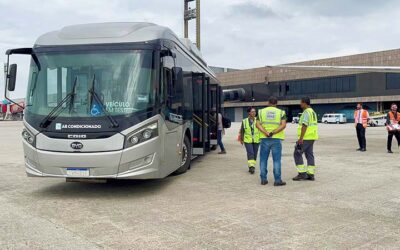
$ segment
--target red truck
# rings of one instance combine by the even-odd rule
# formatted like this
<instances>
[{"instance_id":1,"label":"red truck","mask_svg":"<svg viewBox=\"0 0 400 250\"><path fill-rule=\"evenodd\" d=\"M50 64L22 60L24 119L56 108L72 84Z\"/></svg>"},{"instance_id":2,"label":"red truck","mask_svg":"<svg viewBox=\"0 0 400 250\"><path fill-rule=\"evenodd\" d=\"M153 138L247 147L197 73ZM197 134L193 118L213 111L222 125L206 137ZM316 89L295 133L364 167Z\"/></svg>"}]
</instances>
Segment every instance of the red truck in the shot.
<instances>
[{"instance_id":1,"label":"red truck","mask_svg":"<svg viewBox=\"0 0 400 250\"><path fill-rule=\"evenodd\" d=\"M20 107L16 104L0 104L0 119L5 119L5 116L7 112L8 105L10 105L11 120L22 120L23 116L23 108L25 105L25 103L23 102L19 102Z\"/></svg>"}]
</instances>

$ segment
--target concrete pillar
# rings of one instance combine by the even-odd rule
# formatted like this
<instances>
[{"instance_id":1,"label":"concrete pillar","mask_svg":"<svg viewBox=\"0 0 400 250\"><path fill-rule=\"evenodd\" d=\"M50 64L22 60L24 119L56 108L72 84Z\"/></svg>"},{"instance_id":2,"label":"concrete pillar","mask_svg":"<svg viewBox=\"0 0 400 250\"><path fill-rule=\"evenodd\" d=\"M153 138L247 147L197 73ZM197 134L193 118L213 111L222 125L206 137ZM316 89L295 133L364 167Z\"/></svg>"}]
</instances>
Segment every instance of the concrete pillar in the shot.
<instances>
[{"instance_id":1,"label":"concrete pillar","mask_svg":"<svg viewBox=\"0 0 400 250\"><path fill-rule=\"evenodd\" d=\"M383 112L384 111L384 107L383 102L378 102L377 107L378 107L377 110L379 112Z\"/></svg>"},{"instance_id":2,"label":"concrete pillar","mask_svg":"<svg viewBox=\"0 0 400 250\"><path fill-rule=\"evenodd\" d=\"M243 109L242 107L238 107L236 108L235 109L235 118L234 120L235 122L239 122L243 120Z\"/></svg>"}]
</instances>

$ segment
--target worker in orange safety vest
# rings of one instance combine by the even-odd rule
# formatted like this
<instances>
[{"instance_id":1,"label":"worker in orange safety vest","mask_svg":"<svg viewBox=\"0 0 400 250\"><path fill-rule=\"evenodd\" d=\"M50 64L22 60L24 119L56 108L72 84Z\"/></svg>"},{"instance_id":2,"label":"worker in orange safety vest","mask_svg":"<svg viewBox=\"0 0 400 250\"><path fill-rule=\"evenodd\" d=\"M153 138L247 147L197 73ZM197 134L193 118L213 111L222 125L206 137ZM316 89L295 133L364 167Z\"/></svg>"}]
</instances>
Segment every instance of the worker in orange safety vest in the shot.
<instances>
[{"instance_id":1,"label":"worker in orange safety vest","mask_svg":"<svg viewBox=\"0 0 400 250\"><path fill-rule=\"evenodd\" d=\"M369 114L367 110L363 109L362 103L357 103L357 108L354 113L355 126L356 128L357 136L359 144L359 149L358 147L357 151L365 152L366 150L366 138L365 133L366 135L366 129L368 125L369 118Z\"/></svg>"},{"instance_id":2,"label":"worker in orange safety vest","mask_svg":"<svg viewBox=\"0 0 400 250\"><path fill-rule=\"evenodd\" d=\"M397 110L397 106L394 102L391 106L391 111L387 114L386 121L386 127L388 131L387 147L388 153L393 153L391 149L392 149L392 141L394 135L397 138L398 146L400 146L400 128L399 124L400 120L400 114Z\"/></svg>"}]
</instances>

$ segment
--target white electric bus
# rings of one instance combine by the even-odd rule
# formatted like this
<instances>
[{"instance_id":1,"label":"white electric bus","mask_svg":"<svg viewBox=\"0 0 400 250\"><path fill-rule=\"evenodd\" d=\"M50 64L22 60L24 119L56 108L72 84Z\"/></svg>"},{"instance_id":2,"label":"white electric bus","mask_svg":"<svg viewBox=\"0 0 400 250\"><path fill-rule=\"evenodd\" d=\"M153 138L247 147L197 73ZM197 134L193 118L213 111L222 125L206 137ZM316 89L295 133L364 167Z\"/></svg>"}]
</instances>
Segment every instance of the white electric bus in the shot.
<instances>
[{"instance_id":1,"label":"white electric bus","mask_svg":"<svg viewBox=\"0 0 400 250\"><path fill-rule=\"evenodd\" d=\"M174 173L179 174L187 171L194 156L204 154L215 147L217 130L215 114L221 110L222 92L215 76L202 58L199 52L190 41L179 39L170 29L150 23L102 23L69 26L57 31L47 33L39 37L32 48L11 49L6 52L7 61L5 65L6 87L7 91L14 91L17 68L16 64L10 64L10 56L14 54L23 54L31 56L31 62L24 114L24 129L22 133L27 176L44 177L113 179L117 178L140 179L162 178Z\"/></svg>"}]
</instances>

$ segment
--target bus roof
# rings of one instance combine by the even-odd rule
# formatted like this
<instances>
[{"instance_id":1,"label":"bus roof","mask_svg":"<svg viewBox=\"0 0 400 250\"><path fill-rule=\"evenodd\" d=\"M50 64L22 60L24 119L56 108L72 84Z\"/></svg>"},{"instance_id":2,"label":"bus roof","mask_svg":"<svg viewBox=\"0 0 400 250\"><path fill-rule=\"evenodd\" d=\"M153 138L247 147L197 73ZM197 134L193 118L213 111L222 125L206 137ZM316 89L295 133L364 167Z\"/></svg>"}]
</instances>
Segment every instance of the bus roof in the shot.
<instances>
[{"instance_id":1,"label":"bus roof","mask_svg":"<svg viewBox=\"0 0 400 250\"><path fill-rule=\"evenodd\" d=\"M108 23L99 23L83 24L67 26L59 30L46 33L41 36L36 40L35 45L39 47L44 46L77 45L102 44L107 44L130 43L150 41L160 39L171 40L179 45L197 59L215 76L210 68L209 69L200 52L191 42L186 39L179 39L173 31L166 27L151 23L141 22L110 22Z\"/></svg>"},{"instance_id":2,"label":"bus roof","mask_svg":"<svg viewBox=\"0 0 400 250\"><path fill-rule=\"evenodd\" d=\"M59 30L46 33L39 37L35 43L37 46L64 45L100 44L117 43L123 43L142 42L160 39L166 39L179 41L175 34L168 28L151 23L137 22L112 22L110 23L97 23L83 24L67 26Z\"/></svg>"}]
</instances>

